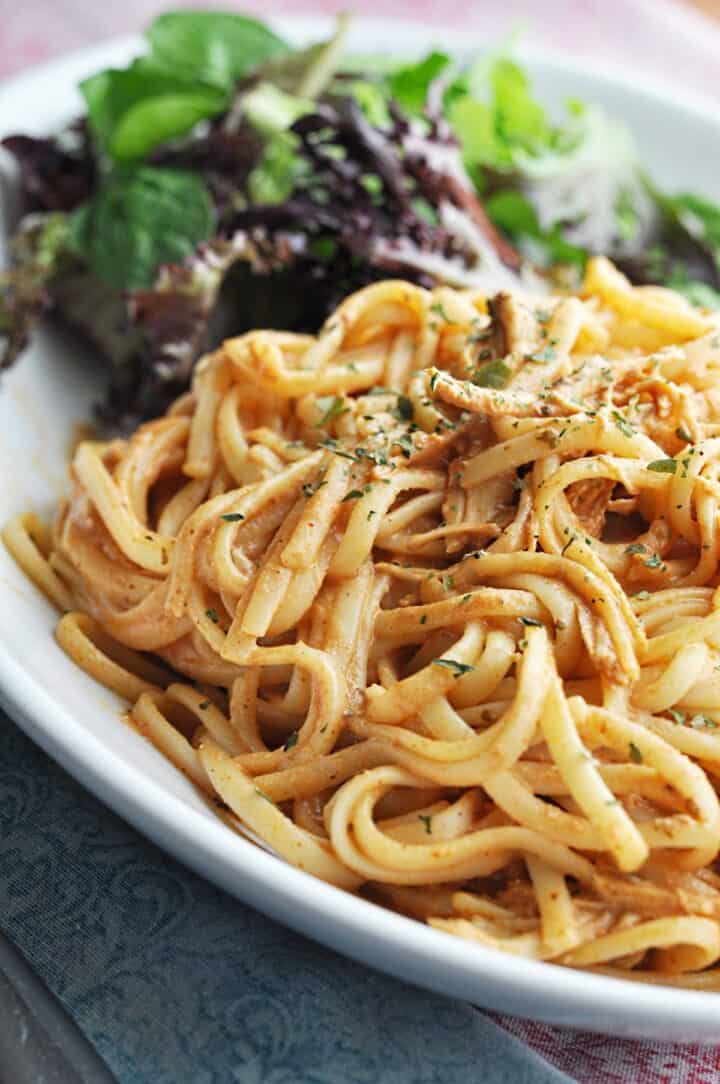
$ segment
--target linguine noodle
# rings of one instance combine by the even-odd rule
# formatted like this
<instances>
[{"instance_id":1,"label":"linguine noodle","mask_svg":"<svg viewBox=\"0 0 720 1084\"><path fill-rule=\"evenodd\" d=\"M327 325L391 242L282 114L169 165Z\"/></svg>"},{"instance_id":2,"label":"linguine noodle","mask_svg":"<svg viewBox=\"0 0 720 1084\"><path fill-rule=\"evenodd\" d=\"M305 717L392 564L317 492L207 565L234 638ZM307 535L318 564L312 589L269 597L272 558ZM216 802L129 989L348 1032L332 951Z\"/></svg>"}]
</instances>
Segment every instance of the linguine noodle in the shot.
<instances>
[{"instance_id":1,"label":"linguine noodle","mask_svg":"<svg viewBox=\"0 0 720 1084\"><path fill-rule=\"evenodd\" d=\"M660 287L633 288L607 260L591 261L581 293L550 298L421 288L399 281L379 282L347 298L316 337L260 330L227 342L198 366L191 392L127 440L80 443L72 463L73 490L50 530L29 514L6 527L5 543L25 570L62 611L57 641L82 668L130 702L129 720L212 800L230 825L253 834L295 866L471 941L542 960L650 981L716 989L720 974L720 804L720 322Z\"/></svg>"}]
</instances>

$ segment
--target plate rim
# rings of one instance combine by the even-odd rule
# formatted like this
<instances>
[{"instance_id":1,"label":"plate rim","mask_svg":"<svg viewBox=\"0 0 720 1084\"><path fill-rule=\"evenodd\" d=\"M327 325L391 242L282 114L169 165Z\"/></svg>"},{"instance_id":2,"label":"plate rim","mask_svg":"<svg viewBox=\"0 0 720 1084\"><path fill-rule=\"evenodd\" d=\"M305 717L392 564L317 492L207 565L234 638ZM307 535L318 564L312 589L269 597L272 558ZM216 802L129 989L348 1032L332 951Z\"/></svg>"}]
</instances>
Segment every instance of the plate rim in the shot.
<instances>
[{"instance_id":1,"label":"plate rim","mask_svg":"<svg viewBox=\"0 0 720 1084\"><path fill-rule=\"evenodd\" d=\"M678 85L655 72L642 71L642 85L638 86L633 76L619 61L591 59L583 55L576 58L563 50L534 45L522 40L512 46L513 55L581 77L588 76L620 87L635 97L648 97L667 104L669 98L674 104L720 128L720 105L710 94ZM95 57L143 48L143 39L140 33L103 37L89 44L32 65L0 80L0 98L7 92L16 92L41 77L51 78L67 67L93 62ZM355 17L353 25L360 25L382 36L387 29L394 35L406 30L426 39L430 48L434 37L442 35L442 41L451 53L466 54L471 51L476 53L497 43L483 37L481 26L468 28L475 44L468 48L468 32L454 28L446 28L403 17ZM269 17L265 21L278 31L309 37L326 33L335 23L334 17L326 15L288 13ZM720 29L707 19L705 37L714 38L720 48ZM669 16L678 19L676 4L669 4Z\"/></svg>"},{"instance_id":2,"label":"plate rim","mask_svg":"<svg viewBox=\"0 0 720 1084\"><path fill-rule=\"evenodd\" d=\"M550 1022L567 1015L567 1003L574 1002L574 1016L583 1018L583 1029L594 1030L591 1017L597 1013L601 1032L603 1013L622 1013L631 1031L651 1014L653 1026L674 1026L676 1031L678 1010L692 1016L695 1027L716 1026L720 1019L720 993L647 985L514 956L497 949L472 944L337 888L267 852L148 779L141 767L128 763L80 723L38 683L27 681L27 673L0 642L0 703L20 728L101 802L176 859L243 901L245 895L205 868L210 857L231 871L252 877L259 888L268 892L268 907L250 904L275 919L368 966L367 957L320 935L320 922L332 916L335 927L354 933L360 946L372 942L375 958L400 945L429 969L425 980L409 979L447 994L449 986L432 969L451 968L467 989L480 978L494 981L500 992L529 1007L513 1013ZM401 979L408 975L392 967L387 969ZM287 904L301 909L295 914L284 911ZM34 584L39 602L46 601ZM53 719L52 728L41 720ZM313 917L319 924L307 925Z\"/></svg>"},{"instance_id":3,"label":"plate rim","mask_svg":"<svg viewBox=\"0 0 720 1084\"><path fill-rule=\"evenodd\" d=\"M12 657L0 640L0 702L28 736L115 813L193 870L270 916L345 955L410 981L472 1000L471 989L486 986L490 1002L513 1002L513 1014L554 1023L563 1018L572 1026L607 1033L613 1027L607 1018L625 1020L628 1034L680 1035L688 1032L707 1042L720 1023L720 993L647 985L512 956L499 950L471 944L331 886L257 847L154 783L136 764L127 762L87 729ZM657 78L643 77L642 88L636 88L625 70L610 63L585 62L547 48L518 48L518 55L571 75L580 72L660 103L669 101L716 128L720 146L720 108L708 97L672 87ZM25 70L0 83L0 100L40 78L61 80L66 69L104 62L102 58L136 49L141 40L136 34L105 39ZM308 36L331 24L328 16L287 16L270 20L273 25ZM361 19L365 27L424 30L428 44L437 30L407 19ZM467 33L443 31L443 41L451 51L467 51ZM252 892L245 891L243 877L252 880ZM260 893L267 893L265 905L254 902ZM478 29L478 48L487 45Z\"/></svg>"}]
</instances>

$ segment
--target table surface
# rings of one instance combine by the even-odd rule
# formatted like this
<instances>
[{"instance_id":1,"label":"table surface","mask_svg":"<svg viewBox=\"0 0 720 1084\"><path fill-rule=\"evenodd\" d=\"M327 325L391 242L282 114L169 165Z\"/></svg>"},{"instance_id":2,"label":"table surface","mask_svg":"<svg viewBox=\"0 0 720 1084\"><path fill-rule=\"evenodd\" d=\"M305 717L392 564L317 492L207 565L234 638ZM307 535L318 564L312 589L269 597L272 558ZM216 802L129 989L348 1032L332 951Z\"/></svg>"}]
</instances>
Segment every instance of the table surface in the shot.
<instances>
[{"instance_id":1,"label":"table surface","mask_svg":"<svg viewBox=\"0 0 720 1084\"><path fill-rule=\"evenodd\" d=\"M493 41L520 26L533 41L596 59L606 58L667 80L670 71L686 89L717 97L720 86L720 39L699 9L720 18L720 0L698 0L695 9L673 0L575 0L571 5L557 0L503 0L502 4L467 5L466 0L363 0L362 14L419 17L437 27L440 42L442 25L466 25L480 40ZM267 0L242 0L234 4L196 0L125 0L120 4L88 4L86 0L32 0L28 3L0 0L1 27L0 78L92 42L140 29L158 12L171 7L224 6L262 14L322 12L331 13L338 7L336 0L279 0L268 5ZM527 1043L550 1062L585 1084L712 1084L720 1078L720 1053L696 1048L634 1043L572 1033L553 1027L503 1018L503 1029ZM43 924L44 938L39 936L32 910L10 929L50 977L56 975L56 986L67 982L52 959L57 946ZM36 844L51 831L45 824L28 837ZM12 907L4 906L0 895L0 924L7 924ZM36 885L49 885L37 866L33 874Z\"/></svg>"},{"instance_id":2,"label":"table surface","mask_svg":"<svg viewBox=\"0 0 720 1084\"><path fill-rule=\"evenodd\" d=\"M438 42L442 46L442 28L447 25L467 27L477 41L495 42L510 34L519 32L534 42L596 60L606 57L637 70L668 77L668 55L673 57L672 73L679 73L683 87L714 94L720 83L720 52L713 37L706 34L707 20L698 7L678 0L572 0L508 0L470 4L464 0L366 0L355 6L365 16L414 17L437 28ZM32 0L28 3L0 0L0 24L2 28L2 49L0 53L0 78L100 39L140 30L154 15L171 7L227 7L263 15L313 13L332 14L345 5L336 0L209 0L125 0L116 4L88 4L86 0ZM697 0L701 4L720 17L720 0Z\"/></svg>"}]
</instances>

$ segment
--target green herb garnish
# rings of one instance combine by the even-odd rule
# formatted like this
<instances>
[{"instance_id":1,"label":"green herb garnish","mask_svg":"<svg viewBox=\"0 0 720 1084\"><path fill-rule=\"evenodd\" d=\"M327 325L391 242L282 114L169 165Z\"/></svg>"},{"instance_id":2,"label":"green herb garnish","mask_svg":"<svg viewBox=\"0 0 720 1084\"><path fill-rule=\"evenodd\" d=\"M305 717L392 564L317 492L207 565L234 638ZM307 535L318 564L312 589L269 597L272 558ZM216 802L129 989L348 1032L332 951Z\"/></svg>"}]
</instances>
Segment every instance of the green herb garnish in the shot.
<instances>
[{"instance_id":1,"label":"green herb garnish","mask_svg":"<svg viewBox=\"0 0 720 1084\"><path fill-rule=\"evenodd\" d=\"M438 314L447 323L451 323L453 322L451 318L447 313L441 301L437 301L429 306L429 311Z\"/></svg>"},{"instance_id":2,"label":"green herb garnish","mask_svg":"<svg viewBox=\"0 0 720 1084\"><path fill-rule=\"evenodd\" d=\"M511 375L511 370L502 359L497 359L482 366L476 370L471 381L477 386L498 389L503 388Z\"/></svg>"},{"instance_id":3,"label":"green herb garnish","mask_svg":"<svg viewBox=\"0 0 720 1084\"><path fill-rule=\"evenodd\" d=\"M677 469L677 463L675 459L670 458L663 459L652 461L647 464L647 469L655 472L662 473L675 474Z\"/></svg>"},{"instance_id":4,"label":"green herb garnish","mask_svg":"<svg viewBox=\"0 0 720 1084\"><path fill-rule=\"evenodd\" d=\"M621 413L614 409L611 414L618 429L627 437L631 437L635 435L635 430Z\"/></svg>"},{"instance_id":5,"label":"green herb garnish","mask_svg":"<svg viewBox=\"0 0 720 1084\"><path fill-rule=\"evenodd\" d=\"M393 445L398 446L405 458L410 458L414 450L414 443L411 434L406 433L393 440Z\"/></svg>"},{"instance_id":6,"label":"green herb garnish","mask_svg":"<svg viewBox=\"0 0 720 1084\"><path fill-rule=\"evenodd\" d=\"M324 479L315 483L304 483L302 486L302 490L305 496L308 498L312 497L319 489L328 484Z\"/></svg>"},{"instance_id":7,"label":"green herb garnish","mask_svg":"<svg viewBox=\"0 0 720 1084\"><path fill-rule=\"evenodd\" d=\"M537 364L541 364L553 360L556 352L553 346L548 345L548 346L541 350L528 355L527 355L526 360Z\"/></svg>"},{"instance_id":8,"label":"green herb garnish","mask_svg":"<svg viewBox=\"0 0 720 1084\"><path fill-rule=\"evenodd\" d=\"M414 408L412 400L407 395L399 394L397 400L397 405L394 412L397 418L402 421L412 421L414 414Z\"/></svg>"},{"instance_id":9,"label":"green herb garnish","mask_svg":"<svg viewBox=\"0 0 720 1084\"><path fill-rule=\"evenodd\" d=\"M349 406L345 405L344 397L340 396L331 397L327 396L316 398L316 405L324 412L319 421L315 424L315 428L323 427L327 425L336 418L350 410Z\"/></svg>"},{"instance_id":10,"label":"green herb garnish","mask_svg":"<svg viewBox=\"0 0 720 1084\"><path fill-rule=\"evenodd\" d=\"M705 728L712 729L716 729L719 725L708 716L703 714L695 714L689 721L689 726L695 729L701 729Z\"/></svg>"},{"instance_id":11,"label":"green herb garnish","mask_svg":"<svg viewBox=\"0 0 720 1084\"><path fill-rule=\"evenodd\" d=\"M457 678L476 669L474 666L446 658L438 658L433 660L433 664L439 666L443 667L451 671L456 679Z\"/></svg>"},{"instance_id":12,"label":"green herb garnish","mask_svg":"<svg viewBox=\"0 0 720 1084\"><path fill-rule=\"evenodd\" d=\"M560 555L563 556L576 539L578 535L573 534L568 540L563 547Z\"/></svg>"}]
</instances>

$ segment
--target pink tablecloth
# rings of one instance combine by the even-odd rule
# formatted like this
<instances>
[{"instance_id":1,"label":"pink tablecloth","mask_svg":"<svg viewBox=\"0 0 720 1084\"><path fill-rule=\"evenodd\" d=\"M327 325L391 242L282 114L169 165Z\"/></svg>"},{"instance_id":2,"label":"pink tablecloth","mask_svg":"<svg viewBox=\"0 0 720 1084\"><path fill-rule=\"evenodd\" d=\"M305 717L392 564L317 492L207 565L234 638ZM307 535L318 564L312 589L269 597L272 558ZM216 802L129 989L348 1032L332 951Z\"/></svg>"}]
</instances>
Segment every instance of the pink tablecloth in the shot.
<instances>
[{"instance_id":1,"label":"pink tablecloth","mask_svg":"<svg viewBox=\"0 0 720 1084\"><path fill-rule=\"evenodd\" d=\"M434 24L441 44L443 25L470 27L487 39L496 39L518 27L525 27L533 41L580 55L627 65L636 73L646 72L698 93L720 97L720 30L693 11L669 0L533 0L505 0L495 3L478 0L470 7L466 0L365 0L355 7L365 15L413 17ZM501 1017L500 1023L581 1084L717 1084L720 1080L720 1050L617 1040ZM141 29L154 14L169 7L209 6L201 0L124 0L116 4L90 4L85 0L0 0L0 78L33 64L100 39ZM339 6L335 0L275 0L242 0L238 8L263 13L333 12ZM211 6L232 6L226 1Z\"/></svg>"}]
</instances>

